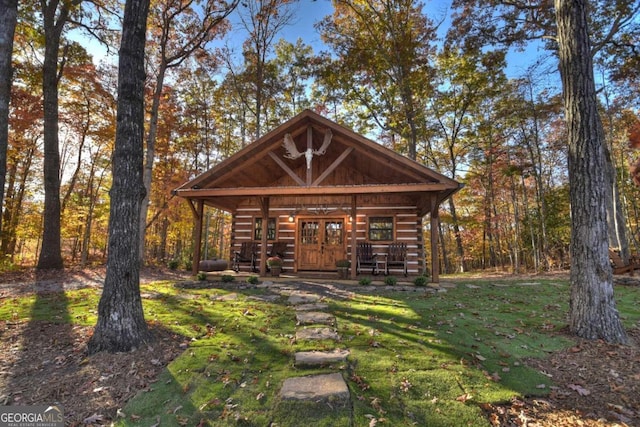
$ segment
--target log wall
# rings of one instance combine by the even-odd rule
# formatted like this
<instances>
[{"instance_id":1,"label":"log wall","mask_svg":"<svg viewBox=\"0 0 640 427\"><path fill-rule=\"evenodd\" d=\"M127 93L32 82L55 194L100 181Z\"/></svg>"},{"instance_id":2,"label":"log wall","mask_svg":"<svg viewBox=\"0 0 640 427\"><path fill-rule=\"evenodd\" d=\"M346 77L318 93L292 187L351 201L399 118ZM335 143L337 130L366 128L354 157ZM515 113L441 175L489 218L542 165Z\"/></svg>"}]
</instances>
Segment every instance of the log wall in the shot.
<instances>
[{"instance_id":1,"label":"log wall","mask_svg":"<svg viewBox=\"0 0 640 427\"><path fill-rule=\"evenodd\" d=\"M402 202L408 202L399 198L395 200L389 196L381 195L358 198L356 225L356 242L368 241L368 218L373 217L394 217L394 241L407 244L408 252L408 273L413 276L424 274L425 270L424 258L425 252L422 229L422 218L417 216L417 207ZM338 198L333 203L315 204L310 200L287 206L286 201L272 198L270 202L270 218L276 218L276 240L288 242L284 263L284 270L297 272L295 244L297 237L296 229L299 218L343 217L345 221L345 233L344 231L346 257L350 259L352 250L351 239L351 229L353 222L350 218L350 201ZM232 252L239 250L243 241L253 241L254 220L261 217L261 212L257 203L253 204L248 203L244 206L239 207L232 217ZM375 253L386 253L388 245L391 241L371 241ZM401 203L391 206L381 206L377 203L384 201L388 203L393 200ZM400 276L404 273L399 269L390 271L391 275ZM290 213L295 213L296 218L294 222L289 222ZM243 270L248 270L249 266L243 266Z\"/></svg>"}]
</instances>

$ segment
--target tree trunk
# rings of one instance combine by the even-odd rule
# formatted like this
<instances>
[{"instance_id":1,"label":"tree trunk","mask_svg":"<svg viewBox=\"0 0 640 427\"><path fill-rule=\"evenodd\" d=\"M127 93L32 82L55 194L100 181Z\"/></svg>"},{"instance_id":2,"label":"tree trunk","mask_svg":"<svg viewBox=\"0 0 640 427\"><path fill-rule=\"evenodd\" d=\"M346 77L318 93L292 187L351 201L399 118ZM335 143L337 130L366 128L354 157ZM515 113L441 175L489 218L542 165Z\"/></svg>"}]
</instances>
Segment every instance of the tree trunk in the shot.
<instances>
[{"instance_id":1,"label":"tree trunk","mask_svg":"<svg viewBox=\"0 0 640 427\"><path fill-rule=\"evenodd\" d=\"M82 158L83 150L88 138L87 138L91 124L91 111L92 107L90 99L86 106L86 120L82 126L82 130L80 133L80 140L77 149L77 155L75 168L68 185L68 187L62 199L61 206L61 213L64 213L71 196L76 193L76 185L81 171L83 171L85 167L82 162Z\"/></svg>"},{"instance_id":2,"label":"tree trunk","mask_svg":"<svg viewBox=\"0 0 640 427\"><path fill-rule=\"evenodd\" d=\"M559 54L559 63L563 86L565 111L569 142L569 154L568 158L572 225L571 248L571 268L570 329L572 333L587 339L601 339L613 343L626 343L627 337L618 315L613 294L613 278L608 255L608 235L605 196L608 170L606 165L603 128L598 113L586 13L587 9L586 0L555 0Z\"/></svg>"},{"instance_id":3,"label":"tree trunk","mask_svg":"<svg viewBox=\"0 0 640 427\"><path fill-rule=\"evenodd\" d=\"M457 272L466 272L467 269L463 244L460 231L459 222L453 198L450 197L448 200L450 210L451 218L453 224L454 234L456 245L456 249L459 261Z\"/></svg>"},{"instance_id":4,"label":"tree trunk","mask_svg":"<svg viewBox=\"0 0 640 427\"><path fill-rule=\"evenodd\" d=\"M87 264L89 259L89 253L93 221L95 208L102 186L105 170L102 171L99 177L97 177L97 183L95 183L96 179L96 171L95 173L97 159L95 157L92 161L92 165L88 184L85 192L89 200L89 205L87 211L86 224L82 240L81 263L83 266ZM98 157L100 152L98 151L95 156Z\"/></svg>"},{"instance_id":5,"label":"tree trunk","mask_svg":"<svg viewBox=\"0 0 640 427\"><path fill-rule=\"evenodd\" d=\"M15 235L15 230L12 230L9 226L11 223L14 213L16 202L14 197L16 177L16 164L9 166L8 175L8 179L6 183L6 195L6 200L3 207L4 209L2 213L2 233L0 243L0 253L4 256L9 256L12 260L14 253L9 251L11 241Z\"/></svg>"},{"instance_id":6,"label":"tree trunk","mask_svg":"<svg viewBox=\"0 0 640 427\"><path fill-rule=\"evenodd\" d=\"M5 210L3 214L3 221L4 223L1 250L4 255L10 255L12 260L16 251L17 229L20 222L23 202L28 180L30 176L31 168L36 149L34 140L32 145L28 147L23 147L25 154L23 158L14 161L23 165L20 169L16 164L11 167L9 175L9 181L7 185L7 198L5 201Z\"/></svg>"},{"instance_id":7,"label":"tree trunk","mask_svg":"<svg viewBox=\"0 0 640 427\"><path fill-rule=\"evenodd\" d=\"M153 172L153 165L155 158L155 145L156 141L158 124L160 103L164 82L167 65L163 57L161 62L156 81L156 86L153 97L146 151L146 158L143 177L146 194L142 202L140 220L140 242L139 240L140 250L139 254L141 266L145 264L145 245L147 222L147 218L150 201Z\"/></svg>"},{"instance_id":8,"label":"tree trunk","mask_svg":"<svg viewBox=\"0 0 640 427\"><path fill-rule=\"evenodd\" d=\"M17 20L17 0L0 0L0 209L3 205L4 188L5 186L8 140L9 114L9 106L11 90L12 74L12 68L11 64L12 56L14 33ZM0 221L0 236L2 236L2 224Z\"/></svg>"},{"instance_id":9,"label":"tree trunk","mask_svg":"<svg viewBox=\"0 0 640 427\"><path fill-rule=\"evenodd\" d=\"M105 350L110 352L127 351L134 349L151 338L145 322L140 293L139 272L140 267L138 254L140 206L146 192L143 184L144 84L145 80L144 59L146 24L150 0L126 0L122 39L119 56L118 108L115 147L113 158L113 182L111 191L108 257L104 288L98 309L98 320L92 337L88 344L89 352L94 353Z\"/></svg>"},{"instance_id":10,"label":"tree trunk","mask_svg":"<svg viewBox=\"0 0 640 427\"><path fill-rule=\"evenodd\" d=\"M536 200L539 222L538 226L539 230L537 239L538 243L538 251L534 253L539 266L539 261L543 261L545 270L550 270L550 263L551 257L548 248L547 229L546 225L547 211L546 192L543 180L543 170L541 148L541 141L539 127L539 120L538 108L535 102L533 91L533 84L528 80L528 85L530 100L531 112L533 123L533 142L526 135L527 133L524 127L522 130L532 165L531 172L533 174L536 191Z\"/></svg>"},{"instance_id":11,"label":"tree trunk","mask_svg":"<svg viewBox=\"0 0 640 427\"><path fill-rule=\"evenodd\" d=\"M627 263L631 255L627 233L627 225L625 216L623 210L623 204L621 200L616 169L616 165L613 156L614 128L612 113L609 101L608 91L605 88L604 93L609 133L606 145L606 162L609 173L609 182L607 194L607 211L609 227L609 240L610 246L619 248L622 259Z\"/></svg>"},{"instance_id":12,"label":"tree trunk","mask_svg":"<svg viewBox=\"0 0 640 427\"><path fill-rule=\"evenodd\" d=\"M39 269L59 269L63 268L60 231L61 227L60 214L61 210L60 193L60 162L58 130L58 84L59 80L58 55L60 44L61 33L68 17L69 10L67 3L62 3L58 11L58 1L51 1L43 4L43 15L45 38L45 50L43 66L43 99L44 121L44 224L42 242L37 267Z\"/></svg>"}]
</instances>

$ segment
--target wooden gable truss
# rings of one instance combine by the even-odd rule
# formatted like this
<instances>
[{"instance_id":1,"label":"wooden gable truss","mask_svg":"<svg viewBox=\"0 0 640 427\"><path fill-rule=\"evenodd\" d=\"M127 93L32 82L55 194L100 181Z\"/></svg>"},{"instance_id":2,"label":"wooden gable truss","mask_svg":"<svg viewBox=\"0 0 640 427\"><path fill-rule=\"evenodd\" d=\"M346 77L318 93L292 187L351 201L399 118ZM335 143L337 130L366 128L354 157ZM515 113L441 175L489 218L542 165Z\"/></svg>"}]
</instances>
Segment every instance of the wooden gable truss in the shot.
<instances>
[{"instance_id":1,"label":"wooden gable truss","mask_svg":"<svg viewBox=\"0 0 640 427\"><path fill-rule=\"evenodd\" d=\"M214 167L184 184L173 192L188 201L196 221L196 241L193 266L196 270L199 261L204 205L211 206L233 213L236 225L240 216L269 218L276 214L278 218L285 218L295 213L301 218L312 218L322 213L330 216L343 215L350 222L345 227L347 242L342 255L350 258L352 267L356 265L355 242L367 239L363 224L372 212L389 212L402 218L408 223L417 218L417 224L411 228L421 236L421 219L429 213L431 224L430 249L432 254L437 254L438 209L441 203L461 188L461 184L434 171L309 110L305 111L283 124ZM288 225L285 220L278 219L283 235L292 242L293 255L289 261L295 270L299 265L294 258L300 254L296 240L300 231L297 224ZM238 227L234 227L234 245L241 240L254 238ZM438 282L438 255L432 257L432 281ZM266 271L266 250L261 250L259 263L260 273L264 275ZM267 232L262 234L259 244L261 248L268 248ZM423 254L415 253L413 257L425 259ZM355 267L351 275L355 279ZM411 215L404 213L408 209Z\"/></svg>"}]
</instances>

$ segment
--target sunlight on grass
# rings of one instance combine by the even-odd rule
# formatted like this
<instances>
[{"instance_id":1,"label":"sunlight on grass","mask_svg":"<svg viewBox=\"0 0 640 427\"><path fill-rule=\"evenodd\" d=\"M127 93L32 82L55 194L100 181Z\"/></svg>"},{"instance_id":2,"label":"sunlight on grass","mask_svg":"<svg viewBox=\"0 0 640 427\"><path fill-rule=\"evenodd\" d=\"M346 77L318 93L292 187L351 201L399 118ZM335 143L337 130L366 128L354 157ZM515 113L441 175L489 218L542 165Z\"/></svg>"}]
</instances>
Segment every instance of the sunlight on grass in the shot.
<instances>
[{"instance_id":1,"label":"sunlight on grass","mask_svg":"<svg viewBox=\"0 0 640 427\"><path fill-rule=\"evenodd\" d=\"M294 309L286 304L286 298L271 295L268 289L181 289L168 282L155 282L141 287L146 320L165 326L191 340L188 347L147 390L137 395L122 411L126 416L117 425L159 425L264 426L276 421L281 426L301 425L309 410L318 411L327 426L369 426L372 420L385 425L488 426L480 408L482 402L504 402L515 396L544 395L553 386L549 378L525 365L528 358L542 358L573 343L562 332L567 322L569 288L566 282L554 280L525 281L460 279L438 292L387 292L376 295L355 293L351 299L327 300L329 312L335 315L340 342L295 340L297 327ZM94 288L69 292L0 300L0 319L12 321L44 320L89 325L95 324L100 292ZM341 371L351 391L352 408L324 412L322 408L309 408L300 402L281 401L278 393L285 379L298 376ZM295 351L343 348L351 350L347 362L325 367L302 369L293 366ZM640 318L640 309L637 305L640 289L631 287L615 287L618 306L626 326L635 325Z\"/></svg>"}]
</instances>

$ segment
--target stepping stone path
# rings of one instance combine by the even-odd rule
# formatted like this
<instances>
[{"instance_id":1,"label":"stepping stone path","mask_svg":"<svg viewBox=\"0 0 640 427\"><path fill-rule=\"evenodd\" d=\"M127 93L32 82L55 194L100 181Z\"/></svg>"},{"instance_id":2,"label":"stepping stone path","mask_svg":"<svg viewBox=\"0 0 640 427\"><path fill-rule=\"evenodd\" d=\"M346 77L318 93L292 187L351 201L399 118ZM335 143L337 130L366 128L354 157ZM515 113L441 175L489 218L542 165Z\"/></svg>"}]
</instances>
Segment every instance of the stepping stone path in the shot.
<instances>
[{"instance_id":1,"label":"stepping stone path","mask_svg":"<svg viewBox=\"0 0 640 427\"><path fill-rule=\"evenodd\" d=\"M335 317L329 313L314 311L304 311L296 313L296 318L299 325L311 325L315 324L334 325L335 321Z\"/></svg>"},{"instance_id":2,"label":"stepping stone path","mask_svg":"<svg viewBox=\"0 0 640 427\"><path fill-rule=\"evenodd\" d=\"M291 415L292 411L301 411L307 425L314 425L313 418L307 418L311 413L321 417L329 411L337 415L336 425L351 425L351 399L349 389L339 368L344 366L350 353L348 349L338 348L340 337L336 330L336 320L334 315L326 312L328 304L322 302L319 294L297 290L293 288L280 287L277 292L288 297L288 302L296 311L297 324L295 334L296 340L323 341L323 350L327 345L327 340L336 342L336 348L328 351L324 350L303 351L295 354L295 367L300 368L326 368L337 372L312 375L303 375L286 379L279 393L280 401L275 414L276 423L281 417L284 422L287 418L285 412Z\"/></svg>"},{"instance_id":3,"label":"stepping stone path","mask_svg":"<svg viewBox=\"0 0 640 427\"><path fill-rule=\"evenodd\" d=\"M299 352L295 354L295 366L299 367L308 366L322 366L342 362L344 362L350 353L349 350L341 349L336 349L332 351L313 351Z\"/></svg>"},{"instance_id":4,"label":"stepping stone path","mask_svg":"<svg viewBox=\"0 0 640 427\"><path fill-rule=\"evenodd\" d=\"M339 340L339 336L336 331L332 328L322 328L310 327L312 328L307 328L296 331L296 339L299 340Z\"/></svg>"},{"instance_id":5,"label":"stepping stone path","mask_svg":"<svg viewBox=\"0 0 640 427\"><path fill-rule=\"evenodd\" d=\"M285 381L279 395L284 399L307 400L317 401L319 399L334 400L338 399L347 401L350 397L348 388L340 372L329 374L290 378Z\"/></svg>"}]
</instances>

